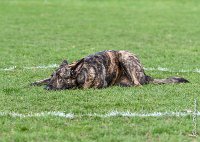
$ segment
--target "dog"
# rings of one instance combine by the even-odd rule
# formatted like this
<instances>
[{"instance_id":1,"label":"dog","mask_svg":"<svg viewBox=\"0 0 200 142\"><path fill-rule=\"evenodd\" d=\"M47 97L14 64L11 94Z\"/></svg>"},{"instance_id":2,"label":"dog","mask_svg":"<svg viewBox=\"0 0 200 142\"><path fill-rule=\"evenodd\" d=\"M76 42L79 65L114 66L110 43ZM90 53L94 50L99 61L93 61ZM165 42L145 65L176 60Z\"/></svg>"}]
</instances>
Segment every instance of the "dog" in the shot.
<instances>
[{"instance_id":1,"label":"dog","mask_svg":"<svg viewBox=\"0 0 200 142\"><path fill-rule=\"evenodd\" d=\"M127 51L119 50L121 51L109 50L105 50L107 51L98 52L92 55L88 56L70 64L65 60L61 64L57 70L52 74L50 78L45 79L32 83L32 85L46 85L46 90L61 90L65 89L86 88L104 88L115 85L123 86L127 87L134 86L141 86L145 84L151 84L149 83L157 84L180 83L185 83L189 82L188 80L180 77L172 77L165 79L154 79L151 77L146 75L142 66L137 56L134 54Z\"/></svg>"}]
</instances>

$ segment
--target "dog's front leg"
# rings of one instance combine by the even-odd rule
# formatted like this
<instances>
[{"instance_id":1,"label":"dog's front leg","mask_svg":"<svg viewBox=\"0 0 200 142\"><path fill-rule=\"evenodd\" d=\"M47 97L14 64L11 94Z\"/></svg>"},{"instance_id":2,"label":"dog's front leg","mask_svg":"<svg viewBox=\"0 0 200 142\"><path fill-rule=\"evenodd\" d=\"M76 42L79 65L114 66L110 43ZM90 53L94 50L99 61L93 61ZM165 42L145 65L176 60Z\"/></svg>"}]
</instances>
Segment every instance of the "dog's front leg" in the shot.
<instances>
[{"instance_id":1,"label":"dog's front leg","mask_svg":"<svg viewBox=\"0 0 200 142\"><path fill-rule=\"evenodd\" d=\"M41 80L31 83L31 85L37 86L46 85L49 83L50 79L51 78L49 78Z\"/></svg>"}]
</instances>

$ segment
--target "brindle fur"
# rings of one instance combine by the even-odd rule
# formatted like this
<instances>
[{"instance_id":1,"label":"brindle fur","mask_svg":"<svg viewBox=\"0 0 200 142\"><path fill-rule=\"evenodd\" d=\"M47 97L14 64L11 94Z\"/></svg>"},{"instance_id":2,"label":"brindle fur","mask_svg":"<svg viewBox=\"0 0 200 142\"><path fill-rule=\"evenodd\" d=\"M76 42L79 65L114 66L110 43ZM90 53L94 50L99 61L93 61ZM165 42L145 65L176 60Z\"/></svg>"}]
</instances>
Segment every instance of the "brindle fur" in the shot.
<instances>
[{"instance_id":1,"label":"brindle fur","mask_svg":"<svg viewBox=\"0 0 200 142\"><path fill-rule=\"evenodd\" d=\"M64 60L58 69L52 74L50 78L38 81L33 83L33 85L46 85L46 89L51 89L55 90L60 89L83 88L103 88L114 85L127 86L140 86L146 84L152 83L156 84L177 83L185 83L189 81L185 79L177 77L173 77L165 79L154 79L146 75L142 66L138 58L133 54L127 51L122 51L106 50L108 51L99 52L93 55L90 55L78 61L71 64L68 64L66 60Z\"/></svg>"}]
</instances>

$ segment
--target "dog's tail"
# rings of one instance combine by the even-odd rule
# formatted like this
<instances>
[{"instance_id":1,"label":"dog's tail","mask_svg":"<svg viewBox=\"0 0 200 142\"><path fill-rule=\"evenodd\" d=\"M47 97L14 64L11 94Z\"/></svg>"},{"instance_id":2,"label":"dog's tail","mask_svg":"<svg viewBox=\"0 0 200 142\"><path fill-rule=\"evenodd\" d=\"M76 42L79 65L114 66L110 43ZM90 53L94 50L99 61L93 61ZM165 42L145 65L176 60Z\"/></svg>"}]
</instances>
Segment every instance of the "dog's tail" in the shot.
<instances>
[{"instance_id":1,"label":"dog's tail","mask_svg":"<svg viewBox=\"0 0 200 142\"><path fill-rule=\"evenodd\" d=\"M168 84L172 83L170 84L179 83L188 83L190 82L186 79L181 77L171 77L164 79L154 79L148 76L146 77L149 83L154 84Z\"/></svg>"}]
</instances>

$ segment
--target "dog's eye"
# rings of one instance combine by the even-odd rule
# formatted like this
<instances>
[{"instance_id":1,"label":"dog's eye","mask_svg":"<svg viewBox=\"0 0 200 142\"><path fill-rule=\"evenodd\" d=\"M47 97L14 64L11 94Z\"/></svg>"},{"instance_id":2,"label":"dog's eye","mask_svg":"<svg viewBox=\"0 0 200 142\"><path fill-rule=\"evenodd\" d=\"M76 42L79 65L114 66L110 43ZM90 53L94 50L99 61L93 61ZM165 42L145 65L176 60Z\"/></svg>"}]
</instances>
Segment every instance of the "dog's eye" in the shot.
<instances>
[{"instance_id":1,"label":"dog's eye","mask_svg":"<svg viewBox=\"0 0 200 142\"><path fill-rule=\"evenodd\" d=\"M72 77L74 74L74 73L71 69L70 74Z\"/></svg>"}]
</instances>

